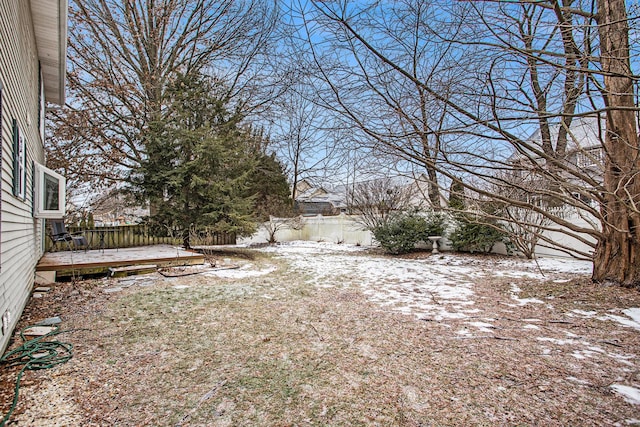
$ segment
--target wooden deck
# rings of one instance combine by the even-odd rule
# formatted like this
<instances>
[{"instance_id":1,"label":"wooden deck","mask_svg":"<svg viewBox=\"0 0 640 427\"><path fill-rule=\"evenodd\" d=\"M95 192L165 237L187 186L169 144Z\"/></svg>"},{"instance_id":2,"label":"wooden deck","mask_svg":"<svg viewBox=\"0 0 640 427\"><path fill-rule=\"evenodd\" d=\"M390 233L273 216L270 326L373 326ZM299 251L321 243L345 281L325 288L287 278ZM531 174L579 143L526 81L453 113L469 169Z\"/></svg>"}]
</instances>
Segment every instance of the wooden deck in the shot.
<instances>
[{"instance_id":1,"label":"wooden deck","mask_svg":"<svg viewBox=\"0 0 640 427\"><path fill-rule=\"evenodd\" d=\"M148 246L131 248L79 251L72 252L68 251L49 253L45 253L36 266L36 272L50 276L54 276L54 280L63 280L70 277L87 276L109 274L111 268L116 268L141 265L148 265L152 264L158 267L203 264L205 259L202 254L167 245Z\"/></svg>"}]
</instances>

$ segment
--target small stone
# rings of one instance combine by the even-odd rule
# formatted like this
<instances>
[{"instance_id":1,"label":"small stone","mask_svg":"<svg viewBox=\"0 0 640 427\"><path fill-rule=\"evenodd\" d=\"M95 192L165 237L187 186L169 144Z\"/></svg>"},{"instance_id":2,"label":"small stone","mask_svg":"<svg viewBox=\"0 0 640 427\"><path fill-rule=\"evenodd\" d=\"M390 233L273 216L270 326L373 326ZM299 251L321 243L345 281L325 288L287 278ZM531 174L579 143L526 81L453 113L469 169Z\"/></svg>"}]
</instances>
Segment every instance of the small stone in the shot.
<instances>
[{"instance_id":1,"label":"small stone","mask_svg":"<svg viewBox=\"0 0 640 427\"><path fill-rule=\"evenodd\" d=\"M140 281L136 284L139 286L143 287L150 286L155 284L155 281L151 280L147 280L145 281Z\"/></svg>"},{"instance_id":2,"label":"small stone","mask_svg":"<svg viewBox=\"0 0 640 427\"><path fill-rule=\"evenodd\" d=\"M35 290L37 292L48 292L52 289L49 287L36 287Z\"/></svg>"},{"instance_id":3,"label":"small stone","mask_svg":"<svg viewBox=\"0 0 640 427\"><path fill-rule=\"evenodd\" d=\"M107 288L102 291L105 293L114 293L122 291L124 289L121 287L115 287L111 288Z\"/></svg>"},{"instance_id":4,"label":"small stone","mask_svg":"<svg viewBox=\"0 0 640 427\"><path fill-rule=\"evenodd\" d=\"M38 323L39 326L43 326L54 325L61 323L61 318L57 316L55 317L53 317L45 319Z\"/></svg>"},{"instance_id":5,"label":"small stone","mask_svg":"<svg viewBox=\"0 0 640 427\"><path fill-rule=\"evenodd\" d=\"M47 352L41 352L39 353L35 353L31 354L31 357L35 359L36 359L48 356L50 354Z\"/></svg>"}]
</instances>

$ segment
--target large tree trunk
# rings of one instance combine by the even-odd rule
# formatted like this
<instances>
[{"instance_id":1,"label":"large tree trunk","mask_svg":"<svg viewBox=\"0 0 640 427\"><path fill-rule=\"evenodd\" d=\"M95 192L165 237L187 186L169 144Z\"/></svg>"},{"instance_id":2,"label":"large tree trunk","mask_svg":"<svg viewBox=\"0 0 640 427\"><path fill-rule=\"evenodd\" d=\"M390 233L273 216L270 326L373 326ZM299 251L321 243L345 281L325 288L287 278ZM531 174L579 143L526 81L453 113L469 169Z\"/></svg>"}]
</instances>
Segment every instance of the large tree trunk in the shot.
<instances>
[{"instance_id":1,"label":"large tree trunk","mask_svg":"<svg viewBox=\"0 0 640 427\"><path fill-rule=\"evenodd\" d=\"M636 176L640 171L638 136L634 110L633 90L629 57L628 30L625 0L598 0L598 19L602 67L604 74L606 112L606 138L604 143L606 154L604 180L605 189L604 202L601 208L604 220L603 227L604 236L598 243L594 257L593 279L600 282L611 281L630 286L640 286L640 215L637 209L640 201L640 179Z\"/></svg>"},{"instance_id":2,"label":"large tree trunk","mask_svg":"<svg viewBox=\"0 0 640 427\"><path fill-rule=\"evenodd\" d=\"M437 179L437 175L436 171L432 168L428 166L427 171L429 180L428 185L428 195L432 210L439 211L442 209L441 203L440 188Z\"/></svg>"}]
</instances>

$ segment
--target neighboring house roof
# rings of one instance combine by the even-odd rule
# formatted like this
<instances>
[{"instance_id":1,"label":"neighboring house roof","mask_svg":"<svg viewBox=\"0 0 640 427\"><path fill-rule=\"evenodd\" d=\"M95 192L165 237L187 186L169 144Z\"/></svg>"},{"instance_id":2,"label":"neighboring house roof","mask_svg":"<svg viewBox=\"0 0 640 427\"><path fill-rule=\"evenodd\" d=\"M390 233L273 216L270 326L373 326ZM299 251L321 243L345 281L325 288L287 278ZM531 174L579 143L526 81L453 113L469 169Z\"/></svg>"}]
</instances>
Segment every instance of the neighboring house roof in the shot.
<instances>
[{"instance_id":1,"label":"neighboring house roof","mask_svg":"<svg viewBox=\"0 0 640 427\"><path fill-rule=\"evenodd\" d=\"M68 0L31 0L30 2L39 61L40 61L44 84L45 100L62 106L65 100L66 59L67 39L67 24Z\"/></svg>"},{"instance_id":2,"label":"neighboring house roof","mask_svg":"<svg viewBox=\"0 0 640 427\"><path fill-rule=\"evenodd\" d=\"M341 211L334 206L329 202L306 202L296 201L296 207L302 215L334 215L339 213Z\"/></svg>"},{"instance_id":3,"label":"neighboring house roof","mask_svg":"<svg viewBox=\"0 0 640 427\"><path fill-rule=\"evenodd\" d=\"M296 190L299 194L306 191L313 187L313 186L307 179L303 179L296 184Z\"/></svg>"},{"instance_id":4,"label":"neighboring house roof","mask_svg":"<svg viewBox=\"0 0 640 427\"><path fill-rule=\"evenodd\" d=\"M322 187L314 187L300 193L296 197L296 202L303 203L330 203L333 207L338 208L346 207L346 194L336 191L326 189Z\"/></svg>"},{"instance_id":5,"label":"neighboring house roof","mask_svg":"<svg viewBox=\"0 0 640 427\"><path fill-rule=\"evenodd\" d=\"M567 153L594 148L601 147L606 127L604 117L588 116L582 117L574 117L571 124L567 137ZM538 128L526 141L535 145L540 145L542 140L540 128ZM560 123L554 123L550 125L551 140L554 144L557 141Z\"/></svg>"},{"instance_id":6,"label":"neighboring house roof","mask_svg":"<svg viewBox=\"0 0 640 427\"><path fill-rule=\"evenodd\" d=\"M132 197L127 194L116 191L112 189L111 191L105 190L105 194L101 194L85 195L86 199L79 198L69 201L70 207L68 217L80 221L85 214L92 213L95 223L107 223L113 225L119 223L138 223L151 214L148 206L142 206L135 201Z\"/></svg>"},{"instance_id":7,"label":"neighboring house roof","mask_svg":"<svg viewBox=\"0 0 640 427\"><path fill-rule=\"evenodd\" d=\"M363 181L350 185L339 185L331 188L325 187L313 187L309 185L308 181L303 180L304 186L298 187L298 191L296 195L296 202L301 206L309 207L312 204L324 205L324 210L328 204L339 210L346 210L348 206L349 195L354 186L360 183L373 182L380 180L374 179L373 180ZM424 207L429 205L427 193L428 181L426 175L420 175L415 177L403 176L395 176L383 179L393 186L400 188L405 189L410 197L410 205L414 207ZM446 198L441 194L441 202L444 207L447 203Z\"/></svg>"},{"instance_id":8,"label":"neighboring house roof","mask_svg":"<svg viewBox=\"0 0 640 427\"><path fill-rule=\"evenodd\" d=\"M565 152L565 160L567 164L579 169L597 179L601 179L601 175L603 170L604 152L602 143L606 127L604 117L593 116L574 117L567 135L567 144ZM533 162L541 165L545 160L536 154L529 156L516 152L508 159L515 169L529 170L535 174L534 170L529 168ZM542 151L542 141L541 132L538 128L526 141L537 149ZM551 141L555 148L561 123L554 123L549 126Z\"/></svg>"}]
</instances>

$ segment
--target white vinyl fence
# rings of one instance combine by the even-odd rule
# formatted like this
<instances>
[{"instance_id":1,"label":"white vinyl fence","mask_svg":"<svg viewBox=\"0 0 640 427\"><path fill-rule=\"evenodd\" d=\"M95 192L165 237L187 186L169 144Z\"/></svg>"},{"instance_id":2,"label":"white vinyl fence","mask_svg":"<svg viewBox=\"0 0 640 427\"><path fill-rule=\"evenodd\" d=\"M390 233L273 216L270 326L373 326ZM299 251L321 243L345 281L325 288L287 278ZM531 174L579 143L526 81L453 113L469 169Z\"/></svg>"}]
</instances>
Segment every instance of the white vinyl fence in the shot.
<instances>
[{"instance_id":1,"label":"white vinyl fence","mask_svg":"<svg viewBox=\"0 0 640 427\"><path fill-rule=\"evenodd\" d=\"M371 246L376 244L370 231L364 230L362 225L357 222L358 216L341 214L336 216L324 216L320 215L308 217L302 217L301 221L294 228L280 224L288 220L275 218L271 221L282 225L275 234L276 242L285 242L298 240L309 241L318 241L353 244L365 246ZM590 248L582 242L563 233L559 227L554 231L547 231L545 234L558 244L581 251L591 252ZM269 242L268 223L265 223L252 237L238 239L238 244L257 244ZM570 255L563 251L550 247L545 243L540 243L535 250L537 255L570 257ZM574 213L569 212L567 218L573 223L587 228L593 226L588 220ZM497 253L506 254L505 244L500 243L495 246L493 251ZM446 240L438 242L441 250L450 250L450 246Z\"/></svg>"},{"instance_id":2,"label":"white vinyl fence","mask_svg":"<svg viewBox=\"0 0 640 427\"><path fill-rule=\"evenodd\" d=\"M547 231L543 234L559 246L571 248L577 251L593 253L593 249L588 245L562 232L562 227L555 226L553 231ZM583 211L579 212L574 208L565 208L564 219L576 226L588 229L599 229L600 224L596 218ZM545 242L540 242L536 247L536 254L539 256L553 256L570 257L571 255L559 249L555 249ZM595 239L585 233L581 236L588 241L595 243Z\"/></svg>"},{"instance_id":3,"label":"white vinyl fence","mask_svg":"<svg viewBox=\"0 0 640 427\"><path fill-rule=\"evenodd\" d=\"M363 226L356 222L358 216L352 216L342 214L335 216L324 216L320 215L309 217L302 217L300 224L294 228L284 225L275 233L276 241L281 242L285 242L299 240L354 244L369 246L373 244L372 236L371 232L363 229ZM260 228L258 232L249 238L240 239L238 243L245 244L264 243L269 241L268 223ZM271 221L278 222L282 222L287 220L275 218Z\"/></svg>"}]
</instances>

